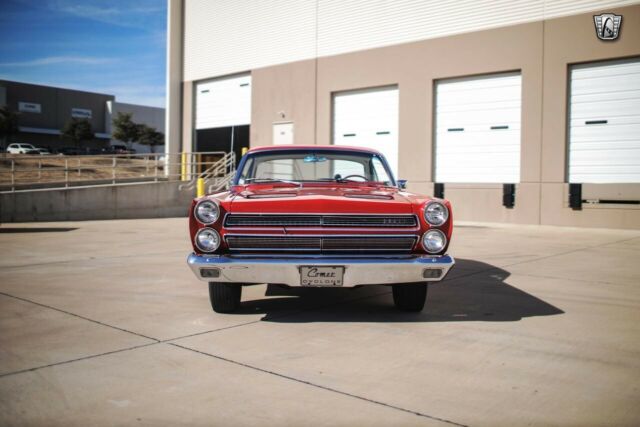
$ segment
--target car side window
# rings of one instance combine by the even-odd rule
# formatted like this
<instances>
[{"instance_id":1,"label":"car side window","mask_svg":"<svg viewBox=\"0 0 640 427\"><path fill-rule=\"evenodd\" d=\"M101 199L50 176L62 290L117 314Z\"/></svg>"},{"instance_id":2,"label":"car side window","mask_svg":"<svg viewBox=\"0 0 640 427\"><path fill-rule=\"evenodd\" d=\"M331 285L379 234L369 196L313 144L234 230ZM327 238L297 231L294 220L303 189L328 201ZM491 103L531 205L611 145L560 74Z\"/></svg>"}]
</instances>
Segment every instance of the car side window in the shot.
<instances>
[{"instance_id":1,"label":"car side window","mask_svg":"<svg viewBox=\"0 0 640 427\"><path fill-rule=\"evenodd\" d=\"M250 176L253 168L254 160L253 158L249 158L239 177L238 182L240 185L244 184L246 179Z\"/></svg>"},{"instance_id":2,"label":"car side window","mask_svg":"<svg viewBox=\"0 0 640 427\"><path fill-rule=\"evenodd\" d=\"M372 168L372 174L375 181L383 182L390 185L392 180L386 170L382 161L379 157L373 157L371 162Z\"/></svg>"}]
</instances>

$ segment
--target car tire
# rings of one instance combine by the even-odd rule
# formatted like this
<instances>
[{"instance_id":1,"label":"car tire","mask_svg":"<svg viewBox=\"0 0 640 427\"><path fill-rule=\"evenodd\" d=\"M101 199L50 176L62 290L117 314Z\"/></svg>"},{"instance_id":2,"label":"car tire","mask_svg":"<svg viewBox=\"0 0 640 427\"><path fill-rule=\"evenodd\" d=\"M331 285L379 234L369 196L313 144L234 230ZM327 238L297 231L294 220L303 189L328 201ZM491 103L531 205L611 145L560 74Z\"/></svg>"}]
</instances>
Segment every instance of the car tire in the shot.
<instances>
[{"instance_id":1,"label":"car tire","mask_svg":"<svg viewBox=\"0 0 640 427\"><path fill-rule=\"evenodd\" d=\"M236 284L209 282L209 292L211 305L214 311L218 313L230 313L235 311L239 308L241 299L242 289L242 285Z\"/></svg>"},{"instance_id":2,"label":"car tire","mask_svg":"<svg viewBox=\"0 0 640 427\"><path fill-rule=\"evenodd\" d=\"M392 285L392 290L394 303L397 309L409 312L418 312L423 310L426 301L428 286L426 283L409 283L407 284Z\"/></svg>"}]
</instances>

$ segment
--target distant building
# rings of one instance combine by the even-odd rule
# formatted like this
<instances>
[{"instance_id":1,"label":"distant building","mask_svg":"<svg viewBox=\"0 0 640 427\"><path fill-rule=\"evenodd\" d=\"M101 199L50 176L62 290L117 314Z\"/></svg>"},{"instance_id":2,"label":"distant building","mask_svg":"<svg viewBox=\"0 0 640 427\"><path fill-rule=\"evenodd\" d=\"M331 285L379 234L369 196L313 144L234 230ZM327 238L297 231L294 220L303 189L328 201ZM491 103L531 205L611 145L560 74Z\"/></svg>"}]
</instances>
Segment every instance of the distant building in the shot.
<instances>
[{"instance_id":1,"label":"distant building","mask_svg":"<svg viewBox=\"0 0 640 427\"><path fill-rule=\"evenodd\" d=\"M148 125L164 133L164 109L162 108L120 103L116 101L114 95L95 93L12 81L0 80L0 106L6 106L19 114L19 132L11 137L7 143L14 142L30 143L36 146L54 150L72 144L60 137L63 126L72 118L87 119L91 124L95 136L93 140L85 142L84 146L90 148L107 148L111 143L112 119L119 111L132 113L134 122ZM139 152L150 152L149 146L134 144L134 148ZM157 152L163 151L163 147L156 147ZM112 143L121 143L115 139Z\"/></svg>"}]
</instances>

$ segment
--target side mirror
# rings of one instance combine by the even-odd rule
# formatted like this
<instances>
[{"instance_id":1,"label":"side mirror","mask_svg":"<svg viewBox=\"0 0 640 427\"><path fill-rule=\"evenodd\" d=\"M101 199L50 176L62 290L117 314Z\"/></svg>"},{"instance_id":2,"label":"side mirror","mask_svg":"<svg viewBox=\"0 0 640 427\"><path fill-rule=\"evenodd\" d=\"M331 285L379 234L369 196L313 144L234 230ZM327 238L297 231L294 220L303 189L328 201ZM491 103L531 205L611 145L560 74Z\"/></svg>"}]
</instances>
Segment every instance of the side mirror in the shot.
<instances>
[{"instance_id":1,"label":"side mirror","mask_svg":"<svg viewBox=\"0 0 640 427\"><path fill-rule=\"evenodd\" d=\"M407 185L407 180L398 179L397 181L398 185L398 188L402 189L406 189Z\"/></svg>"}]
</instances>

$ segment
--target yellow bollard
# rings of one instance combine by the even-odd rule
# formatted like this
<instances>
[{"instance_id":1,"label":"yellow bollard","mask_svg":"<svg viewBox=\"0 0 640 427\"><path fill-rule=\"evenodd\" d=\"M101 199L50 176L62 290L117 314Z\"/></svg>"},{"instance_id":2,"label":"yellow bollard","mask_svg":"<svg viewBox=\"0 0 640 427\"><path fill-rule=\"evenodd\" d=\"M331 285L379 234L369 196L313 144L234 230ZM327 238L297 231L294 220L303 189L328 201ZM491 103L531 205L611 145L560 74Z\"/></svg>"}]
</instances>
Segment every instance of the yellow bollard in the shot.
<instances>
[{"instance_id":1,"label":"yellow bollard","mask_svg":"<svg viewBox=\"0 0 640 427\"><path fill-rule=\"evenodd\" d=\"M198 178L197 181L197 197L203 197L205 194L205 182L204 178Z\"/></svg>"},{"instance_id":2,"label":"yellow bollard","mask_svg":"<svg viewBox=\"0 0 640 427\"><path fill-rule=\"evenodd\" d=\"M186 181L188 180L187 175L187 154L186 152L182 152L181 163L181 179L182 181Z\"/></svg>"}]
</instances>

